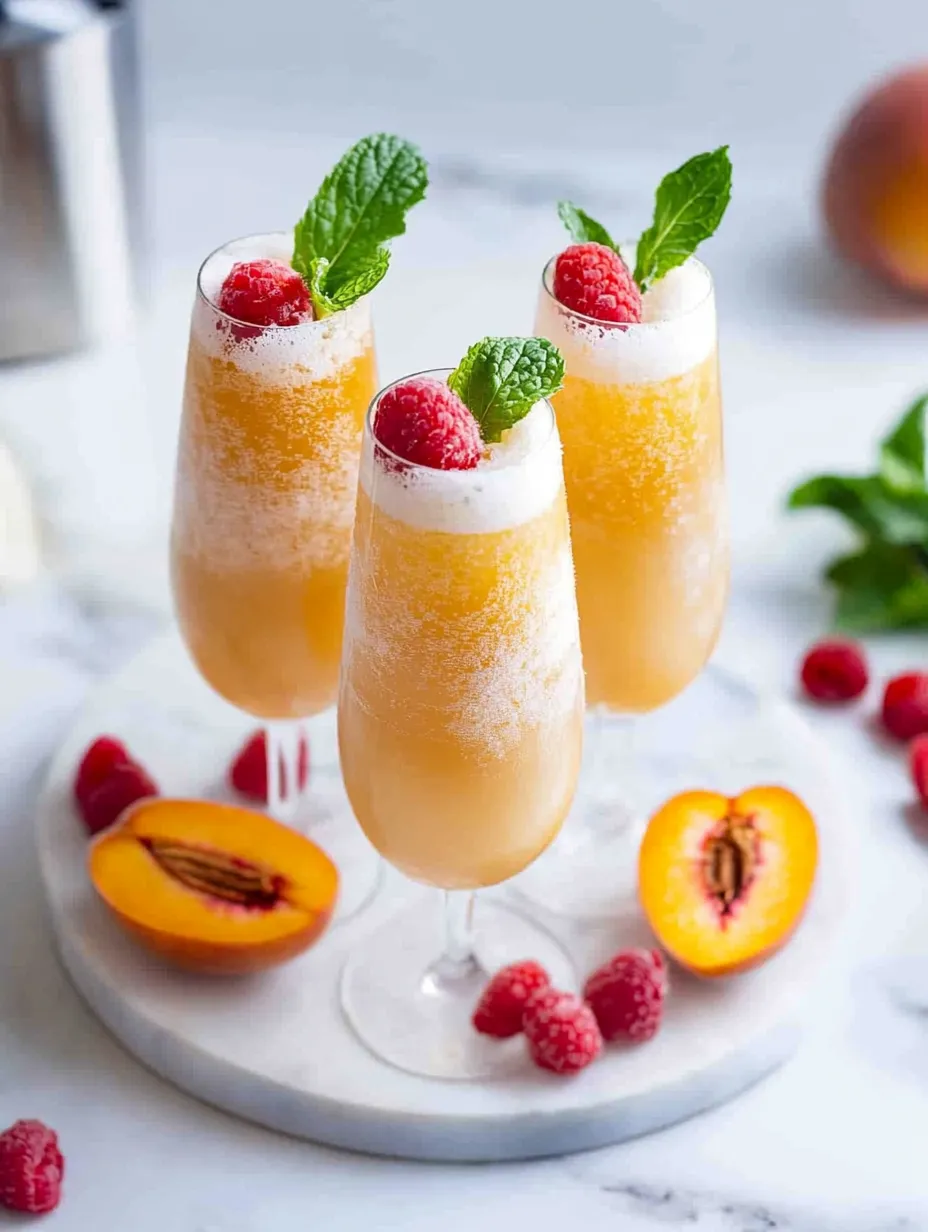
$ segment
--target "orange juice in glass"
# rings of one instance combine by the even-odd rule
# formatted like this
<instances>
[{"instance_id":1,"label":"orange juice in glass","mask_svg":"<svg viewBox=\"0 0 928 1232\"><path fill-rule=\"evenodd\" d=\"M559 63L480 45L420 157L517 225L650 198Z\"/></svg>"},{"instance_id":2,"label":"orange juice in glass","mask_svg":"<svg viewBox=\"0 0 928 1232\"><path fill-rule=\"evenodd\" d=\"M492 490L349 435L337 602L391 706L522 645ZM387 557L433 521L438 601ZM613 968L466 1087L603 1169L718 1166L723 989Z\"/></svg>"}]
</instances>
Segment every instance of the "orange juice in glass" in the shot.
<instances>
[{"instance_id":1,"label":"orange juice in glass","mask_svg":"<svg viewBox=\"0 0 928 1232\"><path fill-rule=\"evenodd\" d=\"M642 321L622 327L605 325L566 309L552 295L552 263L546 266L536 319L536 333L558 344L565 357L564 387L555 397L569 503L589 704L625 714L647 712L670 701L696 677L709 657L720 631L728 587L728 550L715 301L709 270L693 258L670 272L642 297Z\"/></svg>"},{"instance_id":2,"label":"orange juice in glass","mask_svg":"<svg viewBox=\"0 0 928 1232\"><path fill-rule=\"evenodd\" d=\"M575 814L560 843L521 885L525 894L569 915L602 917L615 911L633 886L642 815L640 785L647 769L648 751L634 718L666 706L700 675L719 637L728 593L729 554L715 299L710 271L689 252L718 225L729 198L731 169L725 148L696 158L668 176L657 192L654 223L636 245L617 247L599 224L566 202L558 210L577 242L544 268L535 321L535 333L557 345L565 359L564 383L553 399L563 446L589 711L585 763ZM670 793L667 758L686 759L683 749L656 747L654 760L663 766L652 778L654 806ZM708 706L697 725L705 735L713 721Z\"/></svg>"},{"instance_id":3,"label":"orange juice in glass","mask_svg":"<svg viewBox=\"0 0 928 1232\"><path fill-rule=\"evenodd\" d=\"M224 698L266 725L268 806L277 817L290 818L300 801L300 722L333 706L337 695L348 566L364 415L378 385L369 293L387 271L389 239L405 230L404 212L425 195L426 167L415 146L386 133L358 141L329 173L294 231L257 235L226 244L206 259L199 274L192 318L177 460L171 551L174 602L183 638L203 678ZM358 834L345 808L325 803L318 763L308 802L316 821L314 834L343 872L342 916L363 903L376 884L377 856Z\"/></svg>"},{"instance_id":4,"label":"orange juice in glass","mask_svg":"<svg viewBox=\"0 0 928 1232\"><path fill-rule=\"evenodd\" d=\"M207 683L235 706L262 719L302 718L333 705L337 692L346 581L363 417L378 382L368 299L332 316L291 325L260 328L236 323L218 308L218 292L234 263L266 258L288 261L293 242L290 235L264 235L228 244L208 258L201 270L193 314L178 454L172 544L172 575L177 614L188 649Z\"/></svg>"},{"instance_id":5,"label":"orange juice in glass","mask_svg":"<svg viewBox=\"0 0 928 1232\"><path fill-rule=\"evenodd\" d=\"M371 1050L404 1069L440 1077L475 1077L512 1060L477 1036L468 1020L486 973L477 958L469 923L474 890L501 882L525 868L555 838L572 801L581 755L583 687L571 550L558 433L549 403L542 399L468 470L432 469L395 456L376 436L378 400L371 409L364 441L348 596L339 707L339 740L346 787L359 824L384 858L414 880L449 891L446 950L436 961L427 908L415 908L371 940L346 968L342 993L348 1017ZM494 966L528 954L564 964L548 935L511 911L481 903L481 933L493 932ZM413 379L443 381L448 372L436 371Z\"/></svg>"}]
</instances>

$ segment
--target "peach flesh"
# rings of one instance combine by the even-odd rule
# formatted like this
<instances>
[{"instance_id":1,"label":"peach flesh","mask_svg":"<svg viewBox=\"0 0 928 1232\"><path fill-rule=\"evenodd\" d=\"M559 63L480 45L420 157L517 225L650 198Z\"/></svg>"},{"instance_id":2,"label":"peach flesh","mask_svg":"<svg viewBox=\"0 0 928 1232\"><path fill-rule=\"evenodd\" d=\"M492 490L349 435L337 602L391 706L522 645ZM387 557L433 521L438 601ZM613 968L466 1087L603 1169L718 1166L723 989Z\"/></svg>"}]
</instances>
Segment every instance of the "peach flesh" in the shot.
<instances>
[{"instance_id":1,"label":"peach flesh","mask_svg":"<svg viewBox=\"0 0 928 1232\"><path fill-rule=\"evenodd\" d=\"M300 954L325 930L334 909L338 884L337 870L325 853L306 838L253 810L203 801L174 800L162 797L133 804L116 824L91 845L88 867L95 890L123 928L148 948L180 966L201 972L238 973L260 970Z\"/></svg>"},{"instance_id":2,"label":"peach flesh","mask_svg":"<svg viewBox=\"0 0 928 1232\"><path fill-rule=\"evenodd\" d=\"M786 942L802 917L812 890L817 864L818 843L814 819L796 795L781 787L758 787L731 799L716 792L690 791L668 801L650 820L639 855L639 896L648 921L665 950L683 966L706 977L730 974L764 962Z\"/></svg>"}]
</instances>

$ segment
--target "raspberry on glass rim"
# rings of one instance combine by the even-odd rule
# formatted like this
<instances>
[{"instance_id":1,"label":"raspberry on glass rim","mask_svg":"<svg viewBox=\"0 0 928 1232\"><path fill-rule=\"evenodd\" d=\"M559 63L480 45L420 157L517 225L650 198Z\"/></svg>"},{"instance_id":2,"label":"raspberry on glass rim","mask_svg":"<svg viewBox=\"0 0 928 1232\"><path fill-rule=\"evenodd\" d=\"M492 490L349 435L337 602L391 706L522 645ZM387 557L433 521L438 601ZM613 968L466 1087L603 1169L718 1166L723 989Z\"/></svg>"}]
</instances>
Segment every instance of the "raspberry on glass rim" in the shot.
<instances>
[{"instance_id":1,"label":"raspberry on glass rim","mask_svg":"<svg viewBox=\"0 0 928 1232\"><path fill-rule=\"evenodd\" d=\"M235 263L223 282L218 297L218 306L221 311L241 322L263 327L296 325L313 319L313 310L308 289L302 276L284 262L268 258Z\"/></svg>"},{"instance_id":2,"label":"raspberry on glass rim","mask_svg":"<svg viewBox=\"0 0 928 1232\"><path fill-rule=\"evenodd\" d=\"M401 382L388 389L379 399L373 427L378 443L395 456L417 465L442 470L469 470L477 467L483 448L479 425L470 410L445 382L433 377L419 376Z\"/></svg>"},{"instance_id":3,"label":"raspberry on glass rim","mask_svg":"<svg viewBox=\"0 0 928 1232\"><path fill-rule=\"evenodd\" d=\"M572 311L605 323L639 323L642 315L642 300L641 293L622 257L613 249L599 243L584 243L570 246L560 253L555 261L553 283L554 297L563 305Z\"/></svg>"}]
</instances>

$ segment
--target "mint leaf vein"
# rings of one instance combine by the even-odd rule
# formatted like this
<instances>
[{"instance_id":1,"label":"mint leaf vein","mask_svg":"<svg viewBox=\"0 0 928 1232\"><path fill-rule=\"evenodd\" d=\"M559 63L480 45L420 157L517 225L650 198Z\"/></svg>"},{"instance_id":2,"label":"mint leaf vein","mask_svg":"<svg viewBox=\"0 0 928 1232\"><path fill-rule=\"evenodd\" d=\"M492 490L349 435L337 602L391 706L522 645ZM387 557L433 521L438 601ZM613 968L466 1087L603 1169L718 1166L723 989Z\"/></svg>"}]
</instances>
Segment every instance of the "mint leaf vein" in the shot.
<instances>
[{"instance_id":1,"label":"mint leaf vein","mask_svg":"<svg viewBox=\"0 0 928 1232\"><path fill-rule=\"evenodd\" d=\"M427 186L427 165L416 147L398 136L380 133L360 139L328 174L295 229L293 265L309 284L318 316L343 308L373 288L385 274L389 264L388 241L405 232L407 211L424 198Z\"/></svg>"},{"instance_id":2,"label":"mint leaf vein","mask_svg":"<svg viewBox=\"0 0 928 1232\"><path fill-rule=\"evenodd\" d=\"M653 223L639 238L634 277L642 292L670 270L683 263L696 249L699 244L715 232L730 201L732 168L726 145L716 150L695 156L665 177L657 189Z\"/></svg>"},{"instance_id":3,"label":"mint leaf vein","mask_svg":"<svg viewBox=\"0 0 928 1232\"><path fill-rule=\"evenodd\" d=\"M449 386L462 400L476 418L483 438L488 443L500 441L504 432L525 416L539 400L552 396L562 385L565 364L557 347L545 339L513 337L487 337L470 347L464 358L448 379Z\"/></svg>"}]
</instances>

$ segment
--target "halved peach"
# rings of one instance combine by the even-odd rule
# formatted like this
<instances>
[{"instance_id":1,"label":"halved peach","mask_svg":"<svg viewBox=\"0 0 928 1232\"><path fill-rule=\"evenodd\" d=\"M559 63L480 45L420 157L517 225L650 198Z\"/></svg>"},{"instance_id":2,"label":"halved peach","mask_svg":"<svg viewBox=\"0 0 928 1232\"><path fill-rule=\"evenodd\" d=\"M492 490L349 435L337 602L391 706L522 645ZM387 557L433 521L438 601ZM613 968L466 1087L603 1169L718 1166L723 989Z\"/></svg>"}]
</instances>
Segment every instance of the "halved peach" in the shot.
<instances>
[{"instance_id":1,"label":"halved peach","mask_svg":"<svg viewBox=\"0 0 928 1232\"><path fill-rule=\"evenodd\" d=\"M206 801L151 798L130 806L116 825L93 842L88 858L91 881L101 899L130 934L156 953L182 967L202 972L245 973L278 964L304 951L325 930L334 908L338 887L338 872L325 852L301 835L254 810Z\"/></svg>"},{"instance_id":2,"label":"halved peach","mask_svg":"<svg viewBox=\"0 0 928 1232\"><path fill-rule=\"evenodd\" d=\"M818 854L817 830L811 813L793 792L776 786L753 788L733 799L710 791L690 791L668 800L649 822L639 854L639 896L648 921L666 951L683 966L702 976L723 976L763 963L787 941L802 917L814 884Z\"/></svg>"}]
</instances>

